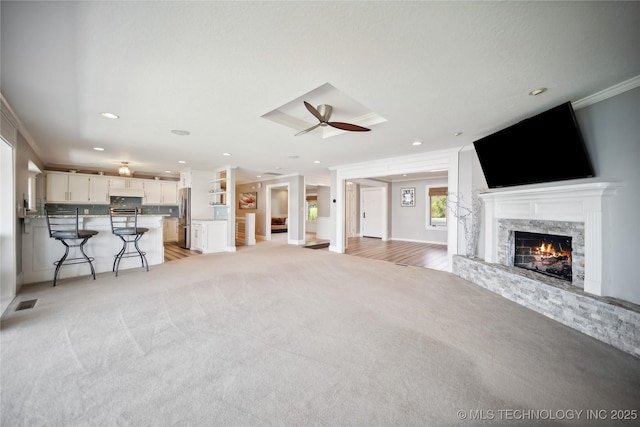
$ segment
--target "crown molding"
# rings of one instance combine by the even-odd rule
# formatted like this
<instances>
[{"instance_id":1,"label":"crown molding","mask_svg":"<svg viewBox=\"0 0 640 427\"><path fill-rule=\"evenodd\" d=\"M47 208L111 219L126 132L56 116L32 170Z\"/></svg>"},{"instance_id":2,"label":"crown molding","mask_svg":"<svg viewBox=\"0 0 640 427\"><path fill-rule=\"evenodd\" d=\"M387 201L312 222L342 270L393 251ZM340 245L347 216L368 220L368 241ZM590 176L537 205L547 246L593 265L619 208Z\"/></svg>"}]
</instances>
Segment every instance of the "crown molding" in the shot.
<instances>
[{"instance_id":1,"label":"crown molding","mask_svg":"<svg viewBox=\"0 0 640 427\"><path fill-rule=\"evenodd\" d=\"M5 116L9 119L39 158L40 161L44 164L46 164L42 151L40 149L28 132L21 121L8 102L2 93L0 93L0 101L2 110L5 112Z\"/></svg>"},{"instance_id":2,"label":"crown molding","mask_svg":"<svg viewBox=\"0 0 640 427\"><path fill-rule=\"evenodd\" d=\"M576 110L587 107L604 100L636 88L640 86L640 75L639 75L603 90L574 102L572 104L573 109Z\"/></svg>"}]
</instances>

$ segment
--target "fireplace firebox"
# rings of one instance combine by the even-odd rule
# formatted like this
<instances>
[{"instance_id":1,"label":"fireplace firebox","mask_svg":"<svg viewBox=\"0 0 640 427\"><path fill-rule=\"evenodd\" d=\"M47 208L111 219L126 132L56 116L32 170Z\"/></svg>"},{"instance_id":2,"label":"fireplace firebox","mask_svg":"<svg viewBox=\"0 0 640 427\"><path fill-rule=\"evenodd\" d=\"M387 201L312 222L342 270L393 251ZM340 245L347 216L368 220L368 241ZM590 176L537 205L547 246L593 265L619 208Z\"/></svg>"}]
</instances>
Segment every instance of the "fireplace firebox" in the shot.
<instances>
[{"instance_id":1,"label":"fireplace firebox","mask_svg":"<svg viewBox=\"0 0 640 427\"><path fill-rule=\"evenodd\" d=\"M572 268L571 264L572 246L572 237L549 234L545 234L529 232L515 231L514 236L515 249L514 252L514 266L537 272L571 282L572 280Z\"/></svg>"}]
</instances>

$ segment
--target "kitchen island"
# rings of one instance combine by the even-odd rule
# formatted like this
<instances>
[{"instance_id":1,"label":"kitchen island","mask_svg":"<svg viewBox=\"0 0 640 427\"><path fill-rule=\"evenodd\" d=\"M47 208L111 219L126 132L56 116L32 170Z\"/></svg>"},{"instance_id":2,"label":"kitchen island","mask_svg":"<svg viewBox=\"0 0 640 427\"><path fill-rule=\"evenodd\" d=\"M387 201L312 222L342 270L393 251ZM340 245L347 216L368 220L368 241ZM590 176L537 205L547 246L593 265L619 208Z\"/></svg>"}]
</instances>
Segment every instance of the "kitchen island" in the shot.
<instances>
[{"instance_id":1,"label":"kitchen island","mask_svg":"<svg viewBox=\"0 0 640 427\"><path fill-rule=\"evenodd\" d=\"M22 252L23 272L22 283L27 284L53 280L55 269L54 262L59 260L64 253L65 249L62 243L56 239L50 238L45 216L28 216L23 219L22 240ZM94 258L93 263L96 273L111 272L113 267L114 257L122 247L122 240L111 233L110 215L80 215L79 220L79 229L89 229L98 231L97 235L88 240L84 247L88 256ZM163 232L163 218L168 215L154 214L143 214L138 216L138 226L150 229L139 241L139 247L145 253L150 266L164 263ZM85 263L80 264L65 264L61 267L58 277L58 285L62 285L65 278L90 275L90 267ZM141 261L139 257L124 258L119 267L121 276L125 269L141 268ZM81 256L78 248L71 248L69 258ZM129 250L134 250L133 245L129 245Z\"/></svg>"}]
</instances>

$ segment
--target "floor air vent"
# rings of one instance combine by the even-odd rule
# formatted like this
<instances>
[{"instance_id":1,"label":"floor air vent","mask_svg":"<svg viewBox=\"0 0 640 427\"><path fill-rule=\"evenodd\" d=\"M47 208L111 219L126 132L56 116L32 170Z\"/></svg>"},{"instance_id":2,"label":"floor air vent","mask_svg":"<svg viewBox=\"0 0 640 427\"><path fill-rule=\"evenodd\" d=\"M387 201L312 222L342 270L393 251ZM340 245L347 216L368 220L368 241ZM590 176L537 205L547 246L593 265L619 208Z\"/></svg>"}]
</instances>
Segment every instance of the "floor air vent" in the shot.
<instances>
[{"instance_id":1,"label":"floor air vent","mask_svg":"<svg viewBox=\"0 0 640 427\"><path fill-rule=\"evenodd\" d=\"M16 308L15 312L16 311L24 310L26 309L30 309L34 307L37 301L37 299L35 299L31 300L21 301Z\"/></svg>"}]
</instances>

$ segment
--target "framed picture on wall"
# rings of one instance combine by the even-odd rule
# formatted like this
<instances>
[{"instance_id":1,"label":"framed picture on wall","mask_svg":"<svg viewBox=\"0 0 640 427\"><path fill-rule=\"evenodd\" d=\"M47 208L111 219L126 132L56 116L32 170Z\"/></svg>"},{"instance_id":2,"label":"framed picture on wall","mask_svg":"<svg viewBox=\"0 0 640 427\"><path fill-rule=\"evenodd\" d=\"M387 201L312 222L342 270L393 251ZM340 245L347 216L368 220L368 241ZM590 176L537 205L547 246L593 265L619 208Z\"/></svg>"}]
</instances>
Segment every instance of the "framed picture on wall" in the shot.
<instances>
[{"instance_id":1,"label":"framed picture on wall","mask_svg":"<svg viewBox=\"0 0 640 427\"><path fill-rule=\"evenodd\" d=\"M248 192L239 194L239 209L257 209L257 192Z\"/></svg>"},{"instance_id":2,"label":"framed picture on wall","mask_svg":"<svg viewBox=\"0 0 640 427\"><path fill-rule=\"evenodd\" d=\"M402 188L401 191L401 206L404 207L414 207L415 205L415 188Z\"/></svg>"}]
</instances>

